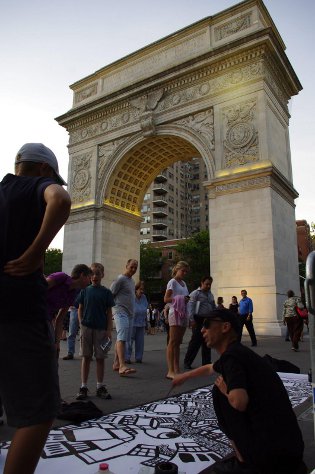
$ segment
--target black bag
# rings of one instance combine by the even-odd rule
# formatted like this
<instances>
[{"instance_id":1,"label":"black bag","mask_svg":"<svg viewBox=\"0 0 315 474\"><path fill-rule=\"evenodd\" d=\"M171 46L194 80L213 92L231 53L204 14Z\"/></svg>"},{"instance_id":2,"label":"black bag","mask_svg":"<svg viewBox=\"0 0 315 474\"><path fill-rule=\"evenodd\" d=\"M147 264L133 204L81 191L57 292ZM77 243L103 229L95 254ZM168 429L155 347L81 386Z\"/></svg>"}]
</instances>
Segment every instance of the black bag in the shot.
<instances>
[{"instance_id":1,"label":"black bag","mask_svg":"<svg viewBox=\"0 0 315 474\"><path fill-rule=\"evenodd\" d=\"M291 373L300 374L300 368L290 362L285 360L281 360L274 358L267 354L263 355L263 359L267 361L274 369L277 372Z\"/></svg>"},{"instance_id":2,"label":"black bag","mask_svg":"<svg viewBox=\"0 0 315 474\"><path fill-rule=\"evenodd\" d=\"M63 402L62 401L60 413L57 415L57 419L68 420L73 422L78 423L103 416L103 412L91 401L77 401L69 403Z\"/></svg>"}]
</instances>

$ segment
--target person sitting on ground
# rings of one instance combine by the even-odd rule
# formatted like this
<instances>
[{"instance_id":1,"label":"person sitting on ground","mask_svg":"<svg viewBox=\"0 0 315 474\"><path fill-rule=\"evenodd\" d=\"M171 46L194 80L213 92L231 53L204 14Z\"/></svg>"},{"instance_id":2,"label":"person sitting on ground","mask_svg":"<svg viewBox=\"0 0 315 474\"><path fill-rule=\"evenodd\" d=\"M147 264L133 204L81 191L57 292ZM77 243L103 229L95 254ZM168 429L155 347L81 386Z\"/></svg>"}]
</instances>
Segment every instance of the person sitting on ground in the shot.
<instances>
[{"instance_id":1,"label":"person sitting on ground","mask_svg":"<svg viewBox=\"0 0 315 474\"><path fill-rule=\"evenodd\" d=\"M108 339L112 340L112 308L114 305L113 295L109 289L101 285L102 278L104 278L104 266L100 263L93 263L91 266L91 285L81 291L78 300L79 306L78 311L78 315L81 328L81 353L82 357L81 366L81 386L76 400L82 400L87 398L88 394L87 384L89 373L91 359L93 355L93 349L96 360L96 373L97 379L96 396L103 399L111 399L111 396L103 382L105 365L104 360L108 353L101 347Z\"/></svg>"},{"instance_id":2,"label":"person sitting on ground","mask_svg":"<svg viewBox=\"0 0 315 474\"><path fill-rule=\"evenodd\" d=\"M237 315L226 309L212 311L205 320L202 332L208 346L215 349L220 355L219 359L213 364L206 365L185 373L177 375L171 384L175 387L194 377L211 375L216 373L218 375L213 388L213 403L219 426L223 432L230 440L235 452L235 456L214 465L212 472L218 474L226 473L237 474L306 474L306 468L303 462L304 445L300 429L286 390L279 376L269 363L249 348L244 346L238 341L239 331L239 321Z\"/></svg>"}]
</instances>

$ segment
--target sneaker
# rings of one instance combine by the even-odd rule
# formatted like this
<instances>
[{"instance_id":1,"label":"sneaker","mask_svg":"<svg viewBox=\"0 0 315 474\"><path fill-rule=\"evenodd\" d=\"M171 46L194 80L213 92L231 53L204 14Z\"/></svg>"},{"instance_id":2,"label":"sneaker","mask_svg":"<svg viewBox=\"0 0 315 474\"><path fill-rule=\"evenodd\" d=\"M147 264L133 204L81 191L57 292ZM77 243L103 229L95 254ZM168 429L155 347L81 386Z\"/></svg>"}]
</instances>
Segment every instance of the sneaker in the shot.
<instances>
[{"instance_id":1,"label":"sneaker","mask_svg":"<svg viewBox=\"0 0 315 474\"><path fill-rule=\"evenodd\" d=\"M74 358L73 354L69 353L67 355L63 357L63 360L72 360Z\"/></svg>"},{"instance_id":2,"label":"sneaker","mask_svg":"<svg viewBox=\"0 0 315 474\"><path fill-rule=\"evenodd\" d=\"M88 388L86 387L80 387L79 392L77 395L76 400L83 400L87 398L88 396Z\"/></svg>"},{"instance_id":3,"label":"sneaker","mask_svg":"<svg viewBox=\"0 0 315 474\"><path fill-rule=\"evenodd\" d=\"M96 391L96 396L103 399L110 399L112 398L108 391L107 390L105 386L100 386Z\"/></svg>"}]
</instances>

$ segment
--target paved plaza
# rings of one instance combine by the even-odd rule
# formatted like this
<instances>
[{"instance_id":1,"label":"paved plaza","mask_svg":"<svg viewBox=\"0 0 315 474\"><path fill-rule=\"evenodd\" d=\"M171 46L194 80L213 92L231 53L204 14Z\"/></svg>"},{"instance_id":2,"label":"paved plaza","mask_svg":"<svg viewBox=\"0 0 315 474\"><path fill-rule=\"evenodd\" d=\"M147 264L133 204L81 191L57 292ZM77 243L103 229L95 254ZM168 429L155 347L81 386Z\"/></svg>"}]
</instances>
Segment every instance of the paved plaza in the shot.
<instances>
[{"instance_id":1,"label":"paved plaza","mask_svg":"<svg viewBox=\"0 0 315 474\"><path fill-rule=\"evenodd\" d=\"M95 362L92 361L89 381L90 399L106 414L133 407L166 397L171 385L169 380L165 379L166 369L165 355L166 333L159 333L155 335L145 335L145 352L142 364L132 364L138 370L135 375L128 377L121 377L112 370L113 352L112 349L106 362L106 379L107 386L112 396L112 400L100 400L95 395ZM268 354L276 358L290 361L300 367L302 373L307 373L310 366L310 351L308 334L305 334L298 353L291 351L291 345L282 338L274 336L258 336L258 347L253 349L260 355ZM65 361L61 358L67 353L66 342L62 342L59 368L61 391L62 398L68 401L73 401L80 385L80 359L77 354L74 360ZM297 414L304 438L305 446L305 459L310 471L315 468L315 458L314 425L311 404L311 399L299 407ZM213 382L213 378L201 378L197 380L190 380L184 385L176 389L172 394L177 394L207 385ZM0 429L0 440L10 440L14 431L5 424ZM182 360L190 338L190 331L187 330L182 347ZM54 426L61 426L68 423L57 419ZM201 362L199 353L193 366L197 367ZM249 338L246 334L243 341L245 345L250 345ZM217 359L217 355L214 351L213 360ZM79 349L79 341L76 348Z\"/></svg>"}]
</instances>

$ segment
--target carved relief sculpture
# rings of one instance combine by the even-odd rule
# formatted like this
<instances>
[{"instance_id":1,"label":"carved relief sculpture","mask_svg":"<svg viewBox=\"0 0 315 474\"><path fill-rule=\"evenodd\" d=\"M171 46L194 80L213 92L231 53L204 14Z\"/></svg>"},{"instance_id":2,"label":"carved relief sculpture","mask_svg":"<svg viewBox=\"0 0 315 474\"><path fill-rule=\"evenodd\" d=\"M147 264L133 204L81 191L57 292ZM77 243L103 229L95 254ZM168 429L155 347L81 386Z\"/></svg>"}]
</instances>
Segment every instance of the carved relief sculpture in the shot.
<instances>
[{"instance_id":1,"label":"carved relief sculpture","mask_svg":"<svg viewBox=\"0 0 315 474\"><path fill-rule=\"evenodd\" d=\"M249 28L251 24L251 13L237 17L226 23L214 29L215 40L218 41L245 29Z\"/></svg>"},{"instance_id":2,"label":"carved relief sculpture","mask_svg":"<svg viewBox=\"0 0 315 474\"><path fill-rule=\"evenodd\" d=\"M139 110L140 114L140 125L142 130L145 137L154 135L155 131L155 127L154 116L153 112L162 97L164 92L163 89L159 89L148 94L132 100L130 102L132 106Z\"/></svg>"},{"instance_id":3,"label":"carved relief sculpture","mask_svg":"<svg viewBox=\"0 0 315 474\"><path fill-rule=\"evenodd\" d=\"M91 163L92 153L86 153L82 155L77 156L73 159L72 166L72 170L71 177L72 175L71 186L71 198L73 203L80 203L89 200L91 197L91 178L90 167Z\"/></svg>"},{"instance_id":4,"label":"carved relief sculpture","mask_svg":"<svg viewBox=\"0 0 315 474\"><path fill-rule=\"evenodd\" d=\"M234 167L257 161L259 158L258 134L255 123L256 107L256 101L248 101L243 103L242 103L223 109L223 115L225 127L225 140L223 141L224 153L224 160L223 167L228 168Z\"/></svg>"},{"instance_id":5,"label":"carved relief sculpture","mask_svg":"<svg viewBox=\"0 0 315 474\"><path fill-rule=\"evenodd\" d=\"M200 134L204 138L205 138L207 143L210 147L210 149L215 149L214 126L214 115L212 107L207 110L187 117L183 119L176 122L178 124L188 128L192 129Z\"/></svg>"}]
</instances>

